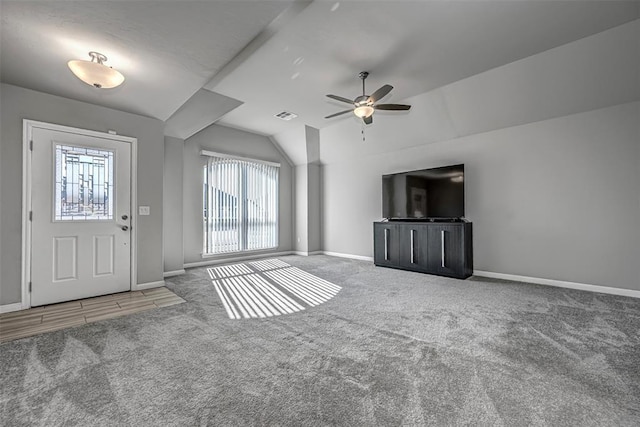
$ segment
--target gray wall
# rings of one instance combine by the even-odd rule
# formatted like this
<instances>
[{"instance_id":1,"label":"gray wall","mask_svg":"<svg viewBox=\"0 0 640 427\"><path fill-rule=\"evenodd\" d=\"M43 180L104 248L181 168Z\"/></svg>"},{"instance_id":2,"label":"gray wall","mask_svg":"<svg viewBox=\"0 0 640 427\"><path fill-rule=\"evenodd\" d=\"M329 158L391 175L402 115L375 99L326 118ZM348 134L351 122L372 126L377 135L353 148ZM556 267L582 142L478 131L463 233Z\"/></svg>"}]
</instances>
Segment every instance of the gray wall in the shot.
<instances>
[{"instance_id":1,"label":"gray wall","mask_svg":"<svg viewBox=\"0 0 640 427\"><path fill-rule=\"evenodd\" d=\"M308 209L308 233L307 237L308 245L308 252L315 252L321 250L321 201L320 197L321 193L321 166L317 163L312 163L307 166L307 187Z\"/></svg>"},{"instance_id":2,"label":"gray wall","mask_svg":"<svg viewBox=\"0 0 640 427\"><path fill-rule=\"evenodd\" d=\"M324 165L324 250L372 257L373 241L370 223L381 218L381 174L461 163L465 164L466 215L474 224L474 266L476 270L640 290L640 273L636 265L640 259L640 228L637 223L640 216L640 157L639 129L640 103L632 103L561 118L404 150L389 155L379 154L360 160Z\"/></svg>"},{"instance_id":3,"label":"gray wall","mask_svg":"<svg viewBox=\"0 0 640 427\"><path fill-rule=\"evenodd\" d=\"M165 136L164 143L164 180L163 203L164 263L164 272L173 272L182 270L184 262L183 243L183 156L184 140L177 138Z\"/></svg>"},{"instance_id":4,"label":"gray wall","mask_svg":"<svg viewBox=\"0 0 640 427\"><path fill-rule=\"evenodd\" d=\"M375 123L366 129L366 143L360 142L360 127L348 120L321 130L321 160L323 164L323 250L372 257L371 222L381 219L381 174L464 163L466 215L474 224L474 264L475 270L640 290L640 272L636 266L640 257L640 140L640 56L640 20L612 29L403 101L414 105L407 114L376 114Z\"/></svg>"},{"instance_id":5,"label":"gray wall","mask_svg":"<svg viewBox=\"0 0 640 427\"><path fill-rule=\"evenodd\" d=\"M206 163L207 159L198 153L203 149L238 156L280 163L279 192L279 245L277 249L267 252L292 251L293 211L292 183L293 177L293 169L284 157L267 137L213 124L185 141L184 152L183 194L184 244L184 264L206 261L213 258L203 259L201 255L203 238L202 221L202 204L203 168ZM226 256L217 256L212 259L222 259ZM225 257L239 256L236 254Z\"/></svg>"},{"instance_id":6,"label":"gray wall","mask_svg":"<svg viewBox=\"0 0 640 427\"><path fill-rule=\"evenodd\" d=\"M322 249L321 244L321 202L320 198L321 188L320 178L321 174L320 155L320 135L319 130L310 126L305 126L305 131L307 160L306 200L307 208L307 251L310 252L320 251Z\"/></svg>"},{"instance_id":7,"label":"gray wall","mask_svg":"<svg viewBox=\"0 0 640 427\"><path fill-rule=\"evenodd\" d=\"M306 164L295 166L295 243L294 245L295 251L304 253L308 252L308 213L309 208L307 199L308 189L308 168Z\"/></svg>"},{"instance_id":8,"label":"gray wall","mask_svg":"<svg viewBox=\"0 0 640 427\"><path fill-rule=\"evenodd\" d=\"M294 247L296 251L304 253L320 251L322 248L321 237L321 167L318 163L300 165L295 167L295 240Z\"/></svg>"},{"instance_id":9,"label":"gray wall","mask_svg":"<svg viewBox=\"0 0 640 427\"><path fill-rule=\"evenodd\" d=\"M151 216L138 217L137 283L146 283L162 280L162 189L164 141L163 133L164 123L157 120L60 97L29 90L6 84L0 86L1 110L0 150L2 154L0 168L2 197L1 201L0 244L2 255L0 267L0 304L16 303L21 301L21 226L22 192L22 119L28 119L99 131L115 130L119 134L138 138L138 204L150 206Z\"/></svg>"},{"instance_id":10,"label":"gray wall","mask_svg":"<svg viewBox=\"0 0 640 427\"><path fill-rule=\"evenodd\" d=\"M3 258L3 249L4 245L2 244L9 235L4 232L9 230L3 226L3 212L4 208L3 187L3 175L2 171L4 170L3 161L3 144L4 138L2 135L2 123L1 119L2 115L2 106L0 102L0 305L4 304L3 300L8 302L17 299L21 299L19 286L18 289L18 295L15 294L15 291L9 291L9 296L4 299L3 284L3 267L4 263ZM2 98L2 88L0 85L0 101Z\"/></svg>"},{"instance_id":11,"label":"gray wall","mask_svg":"<svg viewBox=\"0 0 640 427\"><path fill-rule=\"evenodd\" d=\"M295 251L305 255L322 250L321 229L321 167L319 159L320 155L319 149L320 141L320 135L319 130L310 126L304 126L304 134L293 133L286 138L289 146L304 147L304 153L300 153L299 149L294 150L297 158L300 163L295 166L295 222L294 245ZM299 138L294 144L293 140L294 135Z\"/></svg>"}]
</instances>

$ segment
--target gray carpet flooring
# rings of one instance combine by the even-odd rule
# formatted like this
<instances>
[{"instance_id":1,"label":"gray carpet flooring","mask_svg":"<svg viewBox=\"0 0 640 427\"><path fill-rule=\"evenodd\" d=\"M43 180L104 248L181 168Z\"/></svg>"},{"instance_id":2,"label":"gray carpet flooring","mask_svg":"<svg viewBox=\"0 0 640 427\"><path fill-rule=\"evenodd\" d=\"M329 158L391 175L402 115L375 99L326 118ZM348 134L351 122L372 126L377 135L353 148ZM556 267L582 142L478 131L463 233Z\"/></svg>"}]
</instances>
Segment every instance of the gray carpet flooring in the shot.
<instances>
[{"instance_id":1,"label":"gray carpet flooring","mask_svg":"<svg viewBox=\"0 0 640 427\"><path fill-rule=\"evenodd\" d=\"M167 280L168 286L188 303L7 343L0 346L0 424L8 426L35 425L202 426L330 426L450 426L464 425L495 426L640 426L640 300L636 299L541 286L475 278L463 281L375 267L371 263L323 256L300 257L292 256L279 259L343 288L330 300L302 311L261 319L229 319L205 268L188 270L187 274Z\"/></svg>"}]
</instances>

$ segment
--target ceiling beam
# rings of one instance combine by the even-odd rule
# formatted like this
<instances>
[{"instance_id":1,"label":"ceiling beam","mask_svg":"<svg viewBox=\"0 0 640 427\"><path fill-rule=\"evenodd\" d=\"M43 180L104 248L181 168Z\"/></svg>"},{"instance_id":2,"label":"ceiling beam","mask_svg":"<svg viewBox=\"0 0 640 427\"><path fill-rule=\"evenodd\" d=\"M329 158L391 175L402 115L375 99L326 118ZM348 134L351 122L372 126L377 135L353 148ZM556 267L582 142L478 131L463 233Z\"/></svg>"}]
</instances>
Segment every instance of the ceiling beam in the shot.
<instances>
[{"instance_id":1,"label":"ceiling beam","mask_svg":"<svg viewBox=\"0 0 640 427\"><path fill-rule=\"evenodd\" d=\"M218 71L208 83L202 87L213 92L217 84L230 74L255 52L312 3L312 0L294 0L290 6L281 13L255 37L234 57Z\"/></svg>"}]
</instances>

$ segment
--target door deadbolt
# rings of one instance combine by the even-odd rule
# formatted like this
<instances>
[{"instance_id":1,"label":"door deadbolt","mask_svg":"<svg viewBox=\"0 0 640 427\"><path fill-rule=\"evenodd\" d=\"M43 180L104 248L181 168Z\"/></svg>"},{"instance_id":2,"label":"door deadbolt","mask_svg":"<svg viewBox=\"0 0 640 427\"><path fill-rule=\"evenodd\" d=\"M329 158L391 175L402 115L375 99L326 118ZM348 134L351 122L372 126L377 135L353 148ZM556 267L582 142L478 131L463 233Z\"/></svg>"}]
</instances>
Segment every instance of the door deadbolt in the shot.
<instances>
[{"instance_id":1,"label":"door deadbolt","mask_svg":"<svg viewBox=\"0 0 640 427\"><path fill-rule=\"evenodd\" d=\"M127 220L128 218L128 217L126 214L121 216L122 220Z\"/></svg>"},{"instance_id":2,"label":"door deadbolt","mask_svg":"<svg viewBox=\"0 0 640 427\"><path fill-rule=\"evenodd\" d=\"M125 225L120 228L124 231L126 231L130 228L129 227Z\"/></svg>"}]
</instances>

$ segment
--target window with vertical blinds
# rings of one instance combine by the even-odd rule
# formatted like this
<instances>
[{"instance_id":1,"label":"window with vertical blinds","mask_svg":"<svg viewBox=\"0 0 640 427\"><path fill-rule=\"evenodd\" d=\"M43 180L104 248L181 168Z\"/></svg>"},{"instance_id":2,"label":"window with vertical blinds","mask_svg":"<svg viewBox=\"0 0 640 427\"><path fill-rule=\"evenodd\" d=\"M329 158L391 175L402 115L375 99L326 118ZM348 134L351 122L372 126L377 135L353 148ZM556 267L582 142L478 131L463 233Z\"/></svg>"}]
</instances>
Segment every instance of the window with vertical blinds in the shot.
<instances>
[{"instance_id":1,"label":"window with vertical blinds","mask_svg":"<svg viewBox=\"0 0 640 427\"><path fill-rule=\"evenodd\" d=\"M274 248L278 246L278 190L279 166L275 164L236 158L230 158L203 151L202 154L209 156L204 171L204 190L203 194L204 220L204 232L203 253L209 255Z\"/></svg>"}]
</instances>

